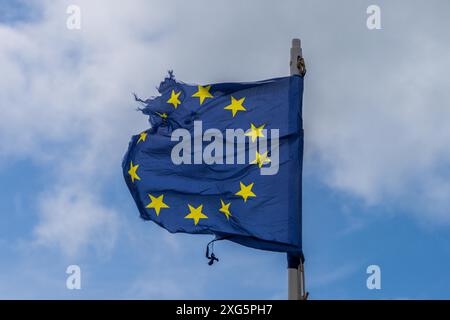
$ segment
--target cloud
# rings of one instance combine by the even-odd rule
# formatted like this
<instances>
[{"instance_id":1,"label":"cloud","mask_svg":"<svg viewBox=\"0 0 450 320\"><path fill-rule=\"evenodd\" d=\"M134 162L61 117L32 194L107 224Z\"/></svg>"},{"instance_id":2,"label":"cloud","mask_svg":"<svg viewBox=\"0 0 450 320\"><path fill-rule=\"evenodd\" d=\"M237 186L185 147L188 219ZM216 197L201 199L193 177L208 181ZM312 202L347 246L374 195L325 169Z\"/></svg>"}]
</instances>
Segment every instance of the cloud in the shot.
<instances>
[{"instance_id":1,"label":"cloud","mask_svg":"<svg viewBox=\"0 0 450 320\"><path fill-rule=\"evenodd\" d=\"M322 84L311 80L312 93L306 93L306 111L307 147L309 155L321 160L319 168L325 182L335 188L357 196L368 204L382 204L410 212L423 219L438 222L450 222L448 193L449 189L447 168L450 163L449 143L450 137L447 121L450 116L448 84L444 71L450 66L450 58L439 53L449 49L442 39L440 20L421 28L411 25L406 31L385 17L385 29L378 35L367 34L361 37L362 44L354 45L350 49L358 53L357 58L347 49L337 57L333 71L328 59L323 68L330 68L327 75L321 77ZM404 19L412 21L415 9L401 13ZM398 7L385 5L384 10L400 11ZM352 40L355 35L350 33Z\"/></svg>"},{"instance_id":2,"label":"cloud","mask_svg":"<svg viewBox=\"0 0 450 320\"><path fill-rule=\"evenodd\" d=\"M113 246L117 230L118 214L113 208L105 206L101 196L111 179L121 174L120 164L130 136L147 127L147 120L136 112L131 95L133 91L152 93L153 87L168 68L161 62L164 56L158 37L163 33L159 20L165 15L158 13L157 6L146 12L141 10L142 6L149 8L145 1L134 1L131 6L112 5L108 2L77 1L82 9L82 31L68 31L65 23L67 2L37 1L33 4L41 10L42 19L19 23L13 26L0 25L0 67L5 74L0 80L0 103L2 114L0 121L0 168L7 169L9 163L17 159L25 159L38 163L49 176L47 189L40 192L37 200L39 221L35 230L35 243L58 247L65 255L76 255L92 244L102 244L104 251Z\"/></svg>"},{"instance_id":3,"label":"cloud","mask_svg":"<svg viewBox=\"0 0 450 320\"><path fill-rule=\"evenodd\" d=\"M35 229L36 240L36 244L58 248L69 257L75 257L83 251L91 247L97 248L99 252L108 252L114 244L120 220L116 211L100 203L94 194L83 190L83 187L69 186L57 190L53 190L40 197L39 204L40 219L38 224Z\"/></svg>"}]
</instances>

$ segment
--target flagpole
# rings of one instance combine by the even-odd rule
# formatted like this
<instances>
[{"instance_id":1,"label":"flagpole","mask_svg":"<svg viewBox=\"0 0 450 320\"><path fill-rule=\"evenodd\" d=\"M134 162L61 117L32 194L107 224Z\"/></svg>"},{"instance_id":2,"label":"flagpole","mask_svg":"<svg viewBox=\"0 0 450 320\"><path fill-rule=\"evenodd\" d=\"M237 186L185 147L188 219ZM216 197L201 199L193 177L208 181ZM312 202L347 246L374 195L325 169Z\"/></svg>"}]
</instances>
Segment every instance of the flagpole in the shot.
<instances>
[{"instance_id":1,"label":"flagpole","mask_svg":"<svg viewBox=\"0 0 450 320\"><path fill-rule=\"evenodd\" d=\"M305 288L304 265L301 258L292 257L288 255L288 300L307 300L307 294ZM301 43L300 39L292 39L292 46L290 52L290 75L304 75L306 71L305 68L302 53Z\"/></svg>"}]
</instances>

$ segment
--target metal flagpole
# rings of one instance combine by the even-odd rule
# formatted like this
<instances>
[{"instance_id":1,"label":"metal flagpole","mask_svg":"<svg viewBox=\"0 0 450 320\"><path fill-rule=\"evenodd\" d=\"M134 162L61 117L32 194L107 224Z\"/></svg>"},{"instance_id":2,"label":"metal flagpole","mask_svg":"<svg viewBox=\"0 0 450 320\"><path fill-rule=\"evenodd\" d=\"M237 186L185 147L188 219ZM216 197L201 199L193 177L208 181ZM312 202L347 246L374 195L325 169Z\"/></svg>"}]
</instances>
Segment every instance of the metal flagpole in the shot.
<instances>
[{"instance_id":1,"label":"metal flagpole","mask_svg":"<svg viewBox=\"0 0 450 320\"><path fill-rule=\"evenodd\" d=\"M298 267L288 266L288 300L306 300L308 295L305 288L304 265L302 259L299 259ZM304 76L306 72L305 66L302 54L301 42L300 39L293 39L290 54L290 75L300 75Z\"/></svg>"}]
</instances>

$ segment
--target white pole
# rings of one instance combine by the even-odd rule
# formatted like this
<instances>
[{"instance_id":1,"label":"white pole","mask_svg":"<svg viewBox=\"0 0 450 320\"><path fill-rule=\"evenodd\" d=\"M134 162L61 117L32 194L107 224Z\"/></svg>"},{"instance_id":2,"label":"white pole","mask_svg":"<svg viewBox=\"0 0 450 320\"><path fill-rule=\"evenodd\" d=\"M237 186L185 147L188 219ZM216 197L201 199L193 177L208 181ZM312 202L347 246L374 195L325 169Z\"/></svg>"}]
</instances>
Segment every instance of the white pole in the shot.
<instances>
[{"instance_id":1,"label":"white pole","mask_svg":"<svg viewBox=\"0 0 450 320\"><path fill-rule=\"evenodd\" d=\"M288 299L291 300L300 300L299 276L298 270L297 268L288 268Z\"/></svg>"},{"instance_id":2,"label":"white pole","mask_svg":"<svg viewBox=\"0 0 450 320\"><path fill-rule=\"evenodd\" d=\"M304 270L304 266L302 261L300 261L300 265L296 268L288 268L288 300L301 300L306 299L307 295L305 291ZM290 75L304 75L305 71L303 61L301 43L300 39L293 39L290 54Z\"/></svg>"}]
</instances>

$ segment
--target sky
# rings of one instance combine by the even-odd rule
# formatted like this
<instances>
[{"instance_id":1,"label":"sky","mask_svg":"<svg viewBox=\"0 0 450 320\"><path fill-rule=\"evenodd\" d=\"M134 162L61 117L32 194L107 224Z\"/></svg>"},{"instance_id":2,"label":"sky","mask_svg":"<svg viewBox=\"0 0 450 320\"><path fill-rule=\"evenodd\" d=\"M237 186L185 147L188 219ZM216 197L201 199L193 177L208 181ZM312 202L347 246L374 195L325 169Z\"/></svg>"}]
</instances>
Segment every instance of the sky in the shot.
<instances>
[{"instance_id":1,"label":"sky","mask_svg":"<svg viewBox=\"0 0 450 320\"><path fill-rule=\"evenodd\" d=\"M57 0L0 0L0 299L285 299L287 295L286 255L252 249L222 240L214 248L221 261L209 267L203 253L211 236L171 234L152 223L141 220L121 174L121 161L131 136L148 128L148 120L137 111L131 92L145 98L156 94L156 87L171 68L178 79L188 83L253 81L288 75L290 39L300 37L308 71L305 81L304 106L305 145L303 191L303 243L306 260L306 285L312 299L450 299L450 131L447 126L450 115L448 19L449 1L310 1L239 1ZM66 267L78 264L82 275L82 290L66 289ZM366 7L374 4L381 8L381 30L368 30ZM68 5L77 5L81 10L81 30L69 30L66 25ZM377 264L381 271L381 290L368 290L366 268Z\"/></svg>"}]
</instances>

